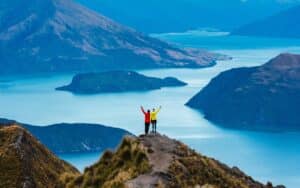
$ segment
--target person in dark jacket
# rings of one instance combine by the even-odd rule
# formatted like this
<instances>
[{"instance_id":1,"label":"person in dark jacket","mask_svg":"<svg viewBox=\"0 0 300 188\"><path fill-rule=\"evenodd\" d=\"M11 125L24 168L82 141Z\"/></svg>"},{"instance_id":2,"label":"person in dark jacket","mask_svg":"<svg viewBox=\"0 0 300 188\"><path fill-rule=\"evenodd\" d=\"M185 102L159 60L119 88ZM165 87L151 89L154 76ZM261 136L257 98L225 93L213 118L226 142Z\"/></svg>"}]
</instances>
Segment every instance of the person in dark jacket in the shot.
<instances>
[{"instance_id":1,"label":"person in dark jacket","mask_svg":"<svg viewBox=\"0 0 300 188\"><path fill-rule=\"evenodd\" d=\"M147 110L147 113L141 105L141 111L143 112L145 121L144 120L145 124L145 134L147 135L149 133L149 129L151 120L150 116L151 116L150 110Z\"/></svg>"}]
</instances>

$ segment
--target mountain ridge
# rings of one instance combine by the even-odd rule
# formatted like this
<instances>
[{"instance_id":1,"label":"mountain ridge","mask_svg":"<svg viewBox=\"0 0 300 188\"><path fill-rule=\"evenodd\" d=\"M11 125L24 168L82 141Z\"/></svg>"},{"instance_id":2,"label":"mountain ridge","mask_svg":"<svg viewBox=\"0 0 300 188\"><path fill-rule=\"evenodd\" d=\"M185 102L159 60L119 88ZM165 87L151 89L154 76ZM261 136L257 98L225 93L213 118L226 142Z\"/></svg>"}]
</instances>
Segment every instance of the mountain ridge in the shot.
<instances>
[{"instance_id":1,"label":"mountain ridge","mask_svg":"<svg viewBox=\"0 0 300 188\"><path fill-rule=\"evenodd\" d=\"M63 188L64 186L62 179L65 174L79 175L78 170L67 163L59 159L24 129L15 124L11 124L10 126L4 126L0 125L0 187L11 188L21 187L24 188L55 188Z\"/></svg>"},{"instance_id":2,"label":"mountain ridge","mask_svg":"<svg viewBox=\"0 0 300 188\"><path fill-rule=\"evenodd\" d=\"M245 1L229 0L225 3L221 0L214 0L210 1L206 0L167 0L163 1L155 0L144 2L137 0L126 0L128 1L116 0L113 2L109 0L76 0L80 3L106 15L121 23L128 25L140 31L147 33L159 33L182 32L204 28L215 28L224 31L230 31L242 25L273 14L289 8L300 3L296 1L289 1L265 0L264 1L258 0Z\"/></svg>"},{"instance_id":3,"label":"mountain ridge","mask_svg":"<svg viewBox=\"0 0 300 188\"><path fill-rule=\"evenodd\" d=\"M113 187L136 188L146 187L149 188L160 187L176 188L180 187L185 188L193 187L208 188L284 188L284 186L274 186L269 182L265 185L261 184L245 174L236 167L231 168L214 159L201 155L180 142L169 138L163 135L155 134L157 135L142 135L136 138L130 137L126 137L115 152L108 151L104 153L100 161L86 169L83 174L66 182L67 187L81 188L82 187L99 187L106 188Z\"/></svg>"},{"instance_id":4,"label":"mountain ridge","mask_svg":"<svg viewBox=\"0 0 300 188\"><path fill-rule=\"evenodd\" d=\"M269 182L265 185L258 182L245 174L236 167L231 168L214 159L201 155L180 142L159 134L142 135L138 137L125 137L115 152L110 151L106 151L98 162L85 169L84 173L80 174L76 169L67 163L59 159L23 128L15 124L1 124L0 129L0 186L8 188L20 187L27 188L77 188L100 187L105 188L112 187L137 188L146 187L150 188L159 187L181 187L220 188L285 188L281 185L275 187Z\"/></svg>"},{"instance_id":5,"label":"mountain ridge","mask_svg":"<svg viewBox=\"0 0 300 188\"><path fill-rule=\"evenodd\" d=\"M219 57L213 54L202 50L190 49L182 49L155 38L150 37L113 21L70 0L34 0L29 2L24 0L3 1L0 22L0 71L2 74L17 73L21 74L32 73L55 72L78 72L95 71L117 69L134 69L157 68L180 67L200 68L214 65Z\"/></svg>"}]
</instances>

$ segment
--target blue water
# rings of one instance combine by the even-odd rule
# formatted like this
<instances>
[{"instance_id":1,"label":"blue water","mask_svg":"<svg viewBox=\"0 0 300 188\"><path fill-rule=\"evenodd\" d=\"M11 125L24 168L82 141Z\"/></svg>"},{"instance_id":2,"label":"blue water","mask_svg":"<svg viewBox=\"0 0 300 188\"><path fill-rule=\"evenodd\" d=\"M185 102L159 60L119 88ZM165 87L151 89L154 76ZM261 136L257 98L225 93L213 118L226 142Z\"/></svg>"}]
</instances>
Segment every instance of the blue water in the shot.
<instances>
[{"instance_id":1,"label":"blue water","mask_svg":"<svg viewBox=\"0 0 300 188\"><path fill-rule=\"evenodd\" d=\"M207 32L202 30L198 31L190 31L183 33L174 33L156 34L152 34L153 37L157 37L165 40L170 41L181 46L183 45L187 47L196 47L203 48L211 50L230 49L234 50L237 49L262 49L279 48L283 47L284 49L289 48L295 48L299 47L300 43L300 39L296 39L292 38L288 39L276 38L257 37L235 36L229 36L229 33L225 32Z\"/></svg>"},{"instance_id":2,"label":"blue water","mask_svg":"<svg viewBox=\"0 0 300 188\"><path fill-rule=\"evenodd\" d=\"M88 166L89 166L99 160L102 154L101 152L91 152L93 153L88 153L70 154L63 154L59 155L59 157L65 160L74 165L82 172Z\"/></svg>"},{"instance_id":3,"label":"blue water","mask_svg":"<svg viewBox=\"0 0 300 188\"><path fill-rule=\"evenodd\" d=\"M139 106L143 105L147 108L162 105L163 109L159 115L159 131L169 136L183 141L191 147L204 154L218 159L231 166L237 166L248 174L263 182L271 181L277 184L283 184L290 188L298 188L300 184L300 133L263 133L229 130L219 128L203 118L202 114L184 105L189 99L208 83L210 79L223 71L234 67L259 65L282 52L289 52L300 53L300 42L296 40L271 39L234 37L219 35L204 36L193 33L183 34L164 34L155 36L188 47L201 47L232 56L234 60L218 62L217 66L204 69L165 69L140 71L145 74L159 77L174 76L189 83L188 87L166 88L159 90L140 93L136 92L117 94L103 94L87 96L75 95L67 92L55 91L54 88L71 82L72 75L51 75L24 77L0 77L0 116L31 124L44 125L62 122L81 122L100 123L123 128L139 135L143 130L143 117L139 110ZM99 152L89 154L81 154L61 155L60 157L70 162L81 170L97 161L100 156Z\"/></svg>"}]
</instances>

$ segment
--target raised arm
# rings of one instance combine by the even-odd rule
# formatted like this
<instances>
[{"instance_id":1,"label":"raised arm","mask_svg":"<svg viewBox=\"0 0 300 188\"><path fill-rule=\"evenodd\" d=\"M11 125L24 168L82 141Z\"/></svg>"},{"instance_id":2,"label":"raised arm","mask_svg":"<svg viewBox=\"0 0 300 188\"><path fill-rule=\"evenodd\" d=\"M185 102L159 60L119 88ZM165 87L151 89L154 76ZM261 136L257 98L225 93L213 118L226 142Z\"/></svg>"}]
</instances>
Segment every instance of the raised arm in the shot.
<instances>
[{"instance_id":1,"label":"raised arm","mask_svg":"<svg viewBox=\"0 0 300 188\"><path fill-rule=\"evenodd\" d=\"M160 111L162 107L160 106L155 112L156 114Z\"/></svg>"},{"instance_id":2,"label":"raised arm","mask_svg":"<svg viewBox=\"0 0 300 188\"><path fill-rule=\"evenodd\" d=\"M146 113L143 107L141 105L141 110L145 115Z\"/></svg>"}]
</instances>

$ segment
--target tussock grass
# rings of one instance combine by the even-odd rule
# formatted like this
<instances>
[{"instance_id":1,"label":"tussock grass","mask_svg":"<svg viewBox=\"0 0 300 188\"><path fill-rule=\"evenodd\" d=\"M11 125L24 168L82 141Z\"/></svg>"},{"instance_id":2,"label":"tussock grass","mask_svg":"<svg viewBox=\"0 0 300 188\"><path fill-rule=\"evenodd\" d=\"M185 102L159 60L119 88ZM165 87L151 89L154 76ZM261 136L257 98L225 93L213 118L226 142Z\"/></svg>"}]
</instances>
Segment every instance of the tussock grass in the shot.
<instances>
[{"instance_id":1,"label":"tussock grass","mask_svg":"<svg viewBox=\"0 0 300 188\"><path fill-rule=\"evenodd\" d=\"M24 129L16 125L4 126L0 126L0 187L3 188L29 187L44 188L64 188L64 181L70 181L68 177L72 175L74 176L80 173L73 167L67 163L59 159L29 133Z\"/></svg>"},{"instance_id":2,"label":"tussock grass","mask_svg":"<svg viewBox=\"0 0 300 188\"><path fill-rule=\"evenodd\" d=\"M186 188L196 187L207 188L247 188L251 187L256 188L261 188L263 185L259 185L250 177L237 170L236 171L217 161L213 159L203 156L188 148L186 145L180 144L177 148L176 152L180 157L173 161L169 168L169 173L174 177L167 187L173 188L177 187Z\"/></svg>"},{"instance_id":3,"label":"tussock grass","mask_svg":"<svg viewBox=\"0 0 300 188\"><path fill-rule=\"evenodd\" d=\"M117 151L114 153L110 151L106 151L103 155L99 162L85 169L84 174L66 182L68 188L120 188L124 187L124 183L128 180L132 179L150 170L150 166L146 154L144 150L140 145L138 141L129 137L124 138Z\"/></svg>"}]
</instances>

